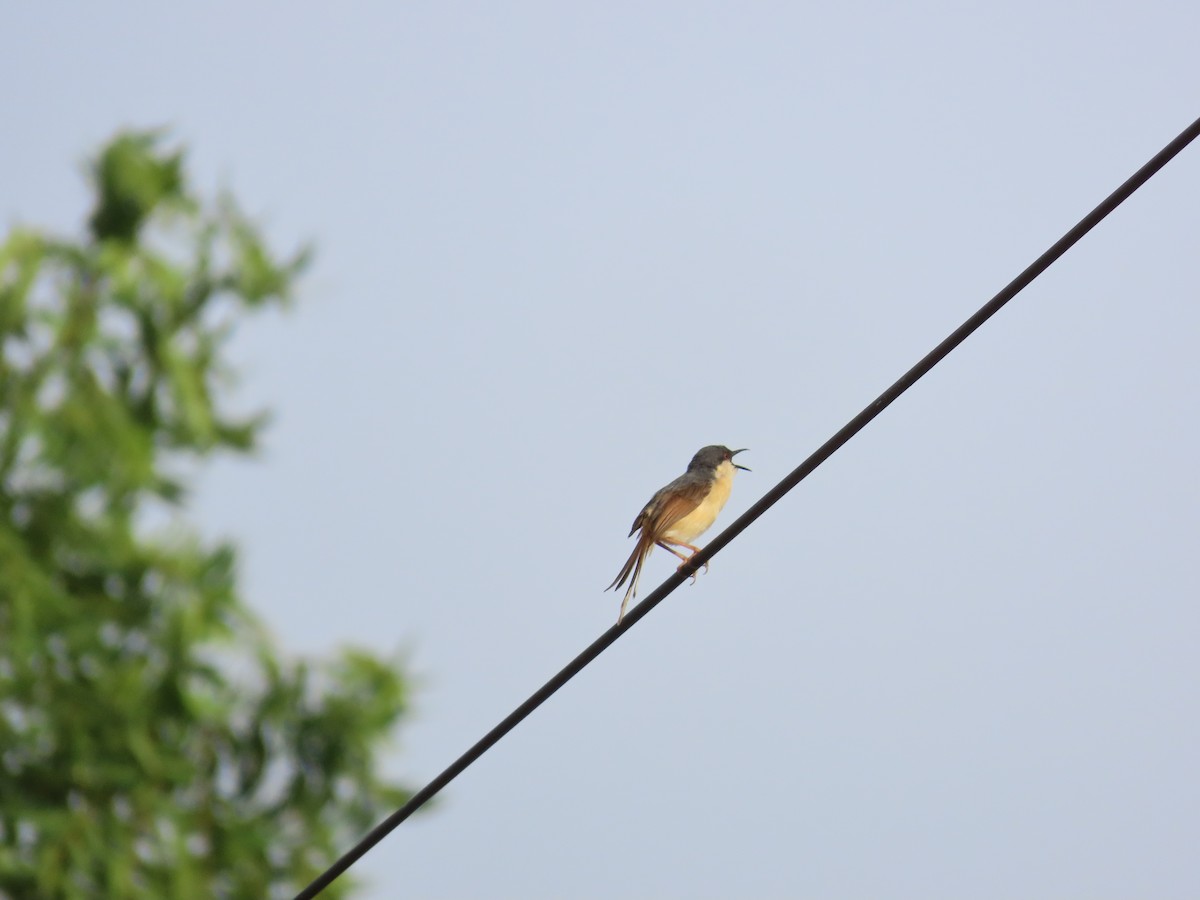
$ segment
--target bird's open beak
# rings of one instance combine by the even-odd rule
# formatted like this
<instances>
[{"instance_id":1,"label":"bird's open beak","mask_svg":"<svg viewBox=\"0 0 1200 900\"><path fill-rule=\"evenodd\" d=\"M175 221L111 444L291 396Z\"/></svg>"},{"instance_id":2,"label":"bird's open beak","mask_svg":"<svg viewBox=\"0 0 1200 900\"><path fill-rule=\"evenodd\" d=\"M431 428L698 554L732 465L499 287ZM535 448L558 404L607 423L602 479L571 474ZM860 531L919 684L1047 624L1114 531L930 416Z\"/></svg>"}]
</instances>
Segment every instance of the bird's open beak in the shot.
<instances>
[{"instance_id":1,"label":"bird's open beak","mask_svg":"<svg viewBox=\"0 0 1200 900\"><path fill-rule=\"evenodd\" d=\"M747 467L740 465L736 463L732 463L734 468L749 472L751 470ZM745 452L747 448L742 448L742 449L731 451L731 457L736 455L742 452Z\"/></svg>"}]
</instances>

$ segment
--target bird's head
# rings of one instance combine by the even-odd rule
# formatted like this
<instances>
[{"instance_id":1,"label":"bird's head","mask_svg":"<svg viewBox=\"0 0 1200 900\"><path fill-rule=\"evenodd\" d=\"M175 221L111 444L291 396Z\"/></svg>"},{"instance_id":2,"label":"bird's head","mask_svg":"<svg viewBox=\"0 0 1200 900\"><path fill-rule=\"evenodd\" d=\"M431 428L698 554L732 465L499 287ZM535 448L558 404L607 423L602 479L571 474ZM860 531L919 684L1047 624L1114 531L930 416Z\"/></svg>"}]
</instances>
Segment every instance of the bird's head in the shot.
<instances>
[{"instance_id":1,"label":"bird's head","mask_svg":"<svg viewBox=\"0 0 1200 900\"><path fill-rule=\"evenodd\" d=\"M696 469L715 469L723 462L730 462L733 467L745 471L750 471L748 468L733 462L733 457L740 453L745 452L745 448L733 450L721 445L711 445L703 448L695 454L688 467L689 470Z\"/></svg>"}]
</instances>

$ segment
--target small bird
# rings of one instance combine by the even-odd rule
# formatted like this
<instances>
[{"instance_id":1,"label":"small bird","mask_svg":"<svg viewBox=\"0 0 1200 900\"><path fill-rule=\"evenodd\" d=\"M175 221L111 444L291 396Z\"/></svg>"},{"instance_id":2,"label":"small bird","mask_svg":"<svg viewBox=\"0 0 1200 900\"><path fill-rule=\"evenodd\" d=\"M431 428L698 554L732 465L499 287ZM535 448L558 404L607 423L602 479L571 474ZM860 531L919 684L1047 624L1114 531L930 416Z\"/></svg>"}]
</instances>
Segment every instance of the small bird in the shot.
<instances>
[{"instance_id":1,"label":"small bird","mask_svg":"<svg viewBox=\"0 0 1200 900\"><path fill-rule=\"evenodd\" d=\"M655 545L662 547L683 560L680 569L690 558L674 548L683 547L695 554L699 549L691 543L710 527L730 496L735 469L750 470L733 462L733 457L746 449L732 450L719 444L703 447L694 455L685 473L655 493L635 519L629 535L640 530L635 548L615 579L605 590L616 588L630 581L620 608L618 623L623 619L629 600L634 599L643 564Z\"/></svg>"}]
</instances>

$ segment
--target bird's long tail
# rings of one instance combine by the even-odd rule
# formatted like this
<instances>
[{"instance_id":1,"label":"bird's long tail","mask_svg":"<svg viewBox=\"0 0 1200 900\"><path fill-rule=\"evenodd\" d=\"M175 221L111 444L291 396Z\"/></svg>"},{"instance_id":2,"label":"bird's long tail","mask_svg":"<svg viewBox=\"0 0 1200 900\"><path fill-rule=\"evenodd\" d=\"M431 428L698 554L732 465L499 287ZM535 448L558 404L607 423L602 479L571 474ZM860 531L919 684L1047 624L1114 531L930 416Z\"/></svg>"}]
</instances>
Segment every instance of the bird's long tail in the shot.
<instances>
[{"instance_id":1,"label":"bird's long tail","mask_svg":"<svg viewBox=\"0 0 1200 900\"><path fill-rule=\"evenodd\" d=\"M621 605L618 618L618 625L622 620L630 600L635 598L640 575L645 561L653 547L653 542L643 530L639 535L635 548L615 579L605 590L618 588L628 580L630 582Z\"/></svg>"}]
</instances>

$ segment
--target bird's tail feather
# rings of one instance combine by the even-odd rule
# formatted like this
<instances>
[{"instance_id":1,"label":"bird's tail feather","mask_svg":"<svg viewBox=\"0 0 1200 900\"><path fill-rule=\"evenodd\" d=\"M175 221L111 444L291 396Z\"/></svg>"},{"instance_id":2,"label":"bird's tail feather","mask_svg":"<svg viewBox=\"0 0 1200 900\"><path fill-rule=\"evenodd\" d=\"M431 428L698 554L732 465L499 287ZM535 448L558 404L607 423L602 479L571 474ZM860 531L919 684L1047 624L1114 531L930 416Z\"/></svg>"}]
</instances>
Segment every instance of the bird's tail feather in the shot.
<instances>
[{"instance_id":1,"label":"bird's tail feather","mask_svg":"<svg viewBox=\"0 0 1200 900\"><path fill-rule=\"evenodd\" d=\"M616 578L606 589L620 588L628 579L630 582L623 599L618 618L618 625L622 620L630 600L635 598L641 572L646 559L653 547L653 543L644 532L639 536L636 546Z\"/></svg>"}]
</instances>

